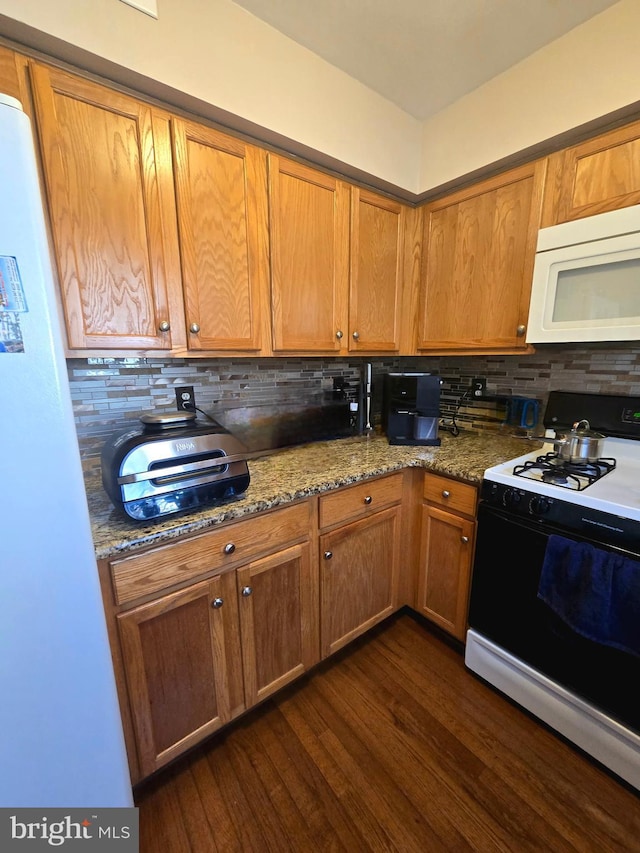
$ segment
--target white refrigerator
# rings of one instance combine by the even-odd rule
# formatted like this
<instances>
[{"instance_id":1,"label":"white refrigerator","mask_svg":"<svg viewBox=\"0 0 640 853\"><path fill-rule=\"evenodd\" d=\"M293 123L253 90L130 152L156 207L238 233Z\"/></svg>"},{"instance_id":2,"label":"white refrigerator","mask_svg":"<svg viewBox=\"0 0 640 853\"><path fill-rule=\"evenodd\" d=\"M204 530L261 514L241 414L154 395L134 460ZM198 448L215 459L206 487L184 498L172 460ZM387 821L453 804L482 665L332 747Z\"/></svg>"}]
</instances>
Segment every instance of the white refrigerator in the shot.
<instances>
[{"instance_id":1,"label":"white refrigerator","mask_svg":"<svg viewBox=\"0 0 640 853\"><path fill-rule=\"evenodd\" d=\"M133 803L103 609L100 594L56 303L30 122L15 99L0 94L0 807L125 807Z\"/></svg>"}]
</instances>

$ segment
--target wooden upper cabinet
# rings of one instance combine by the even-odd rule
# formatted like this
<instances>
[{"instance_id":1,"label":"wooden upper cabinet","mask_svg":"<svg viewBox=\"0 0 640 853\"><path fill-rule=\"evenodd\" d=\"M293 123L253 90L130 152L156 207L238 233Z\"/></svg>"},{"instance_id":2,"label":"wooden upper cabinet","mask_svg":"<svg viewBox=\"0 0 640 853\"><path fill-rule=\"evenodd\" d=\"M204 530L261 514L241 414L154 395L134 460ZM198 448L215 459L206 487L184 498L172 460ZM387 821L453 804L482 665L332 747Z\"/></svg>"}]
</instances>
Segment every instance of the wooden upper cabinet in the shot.
<instances>
[{"instance_id":1,"label":"wooden upper cabinet","mask_svg":"<svg viewBox=\"0 0 640 853\"><path fill-rule=\"evenodd\" d=\"M0 45L0 93L13 97L20 101L26 114L30 113L28 99L24 86L23 71L27 61L26 58L5 47Z\"/></svg>"},{"instance_id":2,"label":"wooden upper cabinet","mask_svg":"<svg viewBox=\"0 0 640 853\"><path fill-rule=\"evenodd\" d=\"M400 316L403 291L404 243L406 224L406 206L353 186L351 193L351 239L348 347L350 351L394 352L400 350Z\"/></svg>"},{"instance_id":3,"label":"wooden upper cabinet","mask_svg":"<svg viewBox=\"0 0 640 853\"><path fill-rule=\"evenodd\" d=\"M636 122L550 155L542 223L543 227L613 210L640 203L640 122Z\"/></svg>"},{"instance_id":4,"label":"wooden upper cabinet","mask_svg":"<svg viewBox=\"0 0 640 853\"><path fill-rule=\"evenodd\" d=\"M173 119L174 164L188 347L192 350L269 351L269 288L266 165L266 152L199 124Z\"/></svg>"},{"instance_id":5,"label":"wooden upper cabinet","mask_svg":"<svg viewBox=\"0 0 640 853\"><path fill-rule=\"evenodd\" d=\"M274 352L320 352L336 354L347 351L348 320L347 315L349 260L349 187L344 182L294 162L268 154L271 255L271 283L273 342Z\"/></svg>"},{"instance_id":6,"label":"wooden upper cabinet","mask_svg":"<svg viewBox=\"0 0 640 853\"><path fill-rule=\"evenodd\" d=\"M65 316L69 348L170 349L172 345L170 284L179 286L179 270L172 269L177 253L170 154L169 123L146 105L117 92L56 69L35 63L31 67L37 120L60 286Z\"/></svg>"},{"instance_id":7,"label":"wooden upper cabinet","mask_svg":"<svg viewBox=\"0 0 640 853\"><path fill-rule=\"evenodd\" d=\"M540 217L546 161L537 161L478 184L428 205L424 217L424 259L421 280L417 349L422 350L471 350L524 348L535 250Z\"/></svg>"}]
</instances>

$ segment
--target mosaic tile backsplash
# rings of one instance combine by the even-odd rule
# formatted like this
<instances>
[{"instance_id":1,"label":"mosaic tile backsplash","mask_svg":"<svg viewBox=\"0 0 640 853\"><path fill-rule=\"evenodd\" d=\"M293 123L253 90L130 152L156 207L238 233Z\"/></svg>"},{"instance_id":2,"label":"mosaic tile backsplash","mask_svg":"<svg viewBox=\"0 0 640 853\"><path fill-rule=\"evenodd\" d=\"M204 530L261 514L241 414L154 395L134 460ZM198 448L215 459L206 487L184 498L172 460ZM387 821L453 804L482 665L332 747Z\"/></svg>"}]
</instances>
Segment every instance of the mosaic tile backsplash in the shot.
<instances>
[{"instance_id":1,"label":"mosaic tile backsplash","mask_svg":"<svg viewBox=\"0 0 640 853\"><path fill-rule=\"evenodd\" d=\"M108 436L131 427L144 411L176 409L176 386L194 385L197 407L213 415L233 407L299 404L300 399L325 394L333 388L334 377L343 377L348 390L355 394L365 364L370 361L373 371L373 422L380 424L383 373L391 371L420 371L440 374L442 381L441 412L446 424L457 410L456 420L461 429L497 429L504 421L507 396L516 395L539 399L541 415L550 390L640 395L640 346L594 344L578 348L572 345L539 346L534 355L500 356L454 356L377 359L367 358L339 359L300 358L234 359L169 359L141 358L68 359L67 366L81 455L87 468L98 466L101 447ZM487 392L482 401L463 397L475 376L487 377Z\"/></svg>"}]
</instances>

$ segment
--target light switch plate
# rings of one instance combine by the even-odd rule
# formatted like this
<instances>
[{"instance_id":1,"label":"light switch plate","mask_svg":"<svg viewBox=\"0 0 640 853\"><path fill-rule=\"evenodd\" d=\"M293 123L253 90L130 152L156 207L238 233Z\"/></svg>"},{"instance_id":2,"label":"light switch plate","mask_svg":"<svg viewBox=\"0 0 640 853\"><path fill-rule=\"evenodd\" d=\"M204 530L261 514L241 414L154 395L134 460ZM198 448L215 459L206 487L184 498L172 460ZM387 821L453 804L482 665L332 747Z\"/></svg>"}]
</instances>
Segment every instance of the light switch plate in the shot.
<instances>
[{"instance_id":1,"label":"light switch plate","mask_svg":"<svg viewBox=\"0 0 640 853\"><path fill-rule=\"evenodd\" d=\"M158 17L157 0L122 0L120 1L148 15L157 19Z\"/></svg>"}]
</instances>

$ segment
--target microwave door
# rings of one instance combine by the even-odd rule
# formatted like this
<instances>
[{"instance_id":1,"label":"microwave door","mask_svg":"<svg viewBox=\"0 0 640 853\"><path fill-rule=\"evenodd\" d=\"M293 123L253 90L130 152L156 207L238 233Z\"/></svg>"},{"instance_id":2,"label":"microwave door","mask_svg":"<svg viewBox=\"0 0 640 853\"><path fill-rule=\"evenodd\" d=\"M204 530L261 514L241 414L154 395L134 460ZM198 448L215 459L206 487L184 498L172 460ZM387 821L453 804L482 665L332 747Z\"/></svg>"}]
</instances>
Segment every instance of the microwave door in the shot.
<instances>
[{"instance_id":1,"label":"microwave door","mask_svg":"<svg viewBox=\"0 0 640 853\"><path fill-rule=\"evenodd\" d=\"M631 340L640 339L640 234L634 233L536 253L527 335L529 343Z\"/></svg>"}]
</instances>

